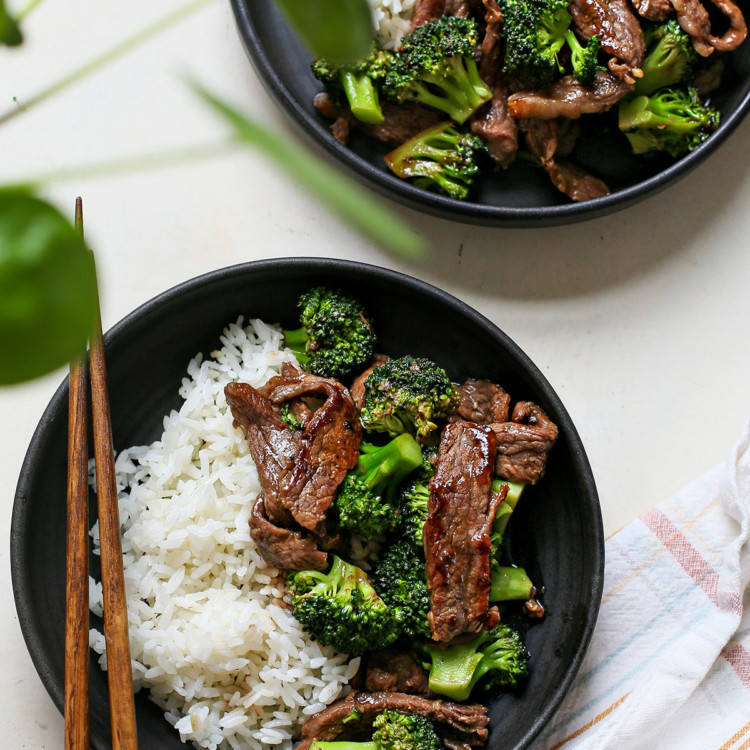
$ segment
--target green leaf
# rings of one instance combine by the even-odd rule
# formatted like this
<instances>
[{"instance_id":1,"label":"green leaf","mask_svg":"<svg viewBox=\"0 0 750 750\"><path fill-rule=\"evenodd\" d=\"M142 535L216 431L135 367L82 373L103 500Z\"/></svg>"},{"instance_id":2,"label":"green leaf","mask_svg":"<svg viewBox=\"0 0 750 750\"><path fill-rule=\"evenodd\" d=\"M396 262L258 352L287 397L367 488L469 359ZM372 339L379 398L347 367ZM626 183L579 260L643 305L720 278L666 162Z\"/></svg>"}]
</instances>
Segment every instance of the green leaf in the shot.
<instances>
[{"instance_id":1,"label":"green leaf","mask_svg":"<svg viewBox=\"0 0 750 750\"><path fill-rule=\"evenodd\" d=\"M418 259L424 256L425 248L423 239L396 215L352 181L342 175L328 164L292 139L279 132L268 129L253 121L193 81L192 88L231 125L237 140L257 147L273 159L312 194L381 245L395 253L411 259Z\"/></svg>"},{"instance_id":2,"label":"green leaf","mask_svg":"<svg viewBox=\"0 0 750 750\"><path fill-rule=\"evenodd\" d=\"M13 46L21 45L23 37L17 22L8 12L5 6L4 0L0 0L0 45Z\"/></svg>"},{"instance_id":3,"label":"green leaf","mask_svg":"<svg viewBox=\"0 0 750 750\"><path fill-rule=\"evenodd\" d=\"M276 0L277 5L281 8L295 31L316 57L321 56L335 64L353 63L367 55L375 33L373 26L371 9L367 0Z\"/></svg>"},{"instance_id":4,"label":"green leaf","mask_svg":"<svg viewBox=\"0 0 750 750\"><path fill-rule=\"evenodd\" d=\"M73 225L52 206L23 190L0 190L0 385L8 385L37 377L63 365L83 352L96 315L96 282L93 258Z\"/></svg>"}]
</instances>

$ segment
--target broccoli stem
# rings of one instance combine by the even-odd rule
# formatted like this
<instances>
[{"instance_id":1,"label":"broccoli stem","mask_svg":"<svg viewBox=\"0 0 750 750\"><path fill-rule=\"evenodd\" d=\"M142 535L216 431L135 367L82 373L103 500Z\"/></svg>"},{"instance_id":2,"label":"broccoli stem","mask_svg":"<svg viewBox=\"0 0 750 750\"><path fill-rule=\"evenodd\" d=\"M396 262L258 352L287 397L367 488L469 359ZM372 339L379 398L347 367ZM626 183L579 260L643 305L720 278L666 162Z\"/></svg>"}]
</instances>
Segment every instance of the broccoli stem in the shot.
<instances>
[{"instance_id":1,"label":"broccoli stem","mask_svg":"<svg viewBox=\"0 0 750 750\"><path fill-rule=\"evenodd\" d=\"M495 602L521 600L520 601L528 600L533 597L534 585L523 568L508 566L493 568L490 592L490 601Z\"/></svg>"},{"instance_id":2,"label":"broccoli stem","mask_svg":"<svg viewBox=\"0 0 750 750\"><path fill-rule=\"evenodd\" d=\"M432 659L429 676L429 687L433 692L447 696L457 701L463 701L469 698L474 681L474 675L484 655L477 648L477 639L470 642L451 646L447 648L441 648L430 645L424 647Z\"/></svg>"},{"instance_id":3,"label":"broccoli stem","mask_svg":"<svg viewBox=\"0 0 750 750\"><path fill-rule=\"evenodd\" d=\"M460 56L455 56L449 59L450 77L425 73L422 77L422 81L414 84L418 100L427 105L443 111L459 124L464 123L476 109L491 98L492 92L482 80L479 75L476 63L473 59ZM427 84L436 88L441 93L433 93Z\"/></svg>"},{"instance_id":4,"label":"broccoli stem","mask_svg":"<svg viewBox=\"0 0 750 750\"><path fill-rule=\"evenodd\" d=\"M492 486L492 491L496 492L500 491L503 485L507 485L508 489L507 494L498 508L493 527L493 535L498 546L506 529L511 516L517 504L526 485L522 483L507 481L499 479L494 479Z\"/></svg>"},{"instance_id":5,"label":"broccoli stem","mask_svg":"<svg viewBox=\"0 0 750 750\"><path fill-rule=\"evenodd\" d=\"M285 346L293 352L298 361L302 364L309 362L310 357L306 354L305 347L309 339L306 328L304 326L297 329L283 331Z\"/></svg>"},{"instance_id":6,"label":"broccoli stem","mask_svg":"<svg viewBox=\"0 0 750 750\"><path fill-rule=\"evenodd\" d=\"M377 743L372 741L366 742L341 741L327 742L321 742L315 741L311 746L310 750L379 750Z\"/></svg>"},{"instance_id":7,"label":"broccoli stem","mask_svg":"<svg viewBox=\"0 0 750 750\"><path fill-rule=\"evenodd\" d=\"M371 491L381 494L380 490L395 490L398 484L409 474L420 466L422 462L422 454L420 446L410 434L402 433L384 446L379 447L366 444L362 446L362 452L358 459L357 465L354 471L362 476L365 483Z\"/></svg>"},{"instance_id":8,"label":"broccoli stem","mask_svg":"<svg viewBox=\"0 0 750 750\"><path fill-rule=\"evenodd\" d=\"M371 124L377 124L383 122L384 118L379 102L378 94L368 74L358 75L349 70L342 70L340 76L341 83L348 100L352 114L360 121Z\"/></svg>"}]
</instances>

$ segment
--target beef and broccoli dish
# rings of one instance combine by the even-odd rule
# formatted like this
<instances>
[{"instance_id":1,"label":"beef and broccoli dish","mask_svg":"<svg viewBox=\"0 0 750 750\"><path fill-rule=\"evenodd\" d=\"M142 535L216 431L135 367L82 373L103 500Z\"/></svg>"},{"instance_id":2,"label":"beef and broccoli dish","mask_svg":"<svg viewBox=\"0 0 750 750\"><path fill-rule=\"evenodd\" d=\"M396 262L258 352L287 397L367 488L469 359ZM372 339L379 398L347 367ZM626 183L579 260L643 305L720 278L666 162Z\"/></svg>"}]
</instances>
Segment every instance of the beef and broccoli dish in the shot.
<instances>
[{"instance_id":1,"label":"beef and broccoli dish","mask_svg":"<svg viewBox=\"0 0 750 750\"><path fill-rule=\"evenodd\" d=\"M245 433L262 491L252 510L249 532L265 560L286 574L286 601L297 621L320 643L362 659L349 693L306 721L297 750L436 750L443 747L461 750L484 745L488 735L487 696L521 689L532 665L522 630L544 617L542 595L524 569L512 564L503 551L503 540L523 492L542 478L559 430L538 405L528 401L515 402L500 385L481 378L455 384L443 368L417 352L398 357L377 352L376 327L364 306L344 292L318 287L300 297L301 328L285 332L288 346L297 352L299 367L288 362L262 387L231 381L224 389L236 425ZM525 626L506 621L506 606Z\"/></svg>"},{"instance_id":2,"label":"beef and broccoli dish","mask_svg":"<svg viewBox=\"0 0 750 750\"><path fill-rule=\"evenodd\" d=\"M367 57L352 65L333 66L318 58L311 68L325 89L315 97L316 108L330 121L334 137L347 146L352 127L394 147L384 159L390 171L418 186L462 200L470 198L474 187L485 173L506 168L518 157L531 159L547 172L554 186L575 202L608 195L609 187L570 158L580 132L580 117L599 116L603 127L616 130L638 160L660 152L676 159L694 150L717 129L722 115L711 103L711 95L721 84L722 54L736 49L748 34L742 11L730 0L681 2L671 0L415 0L406 33L380 33ZM393 11L377 0L370 0L385 24Z\"/></svg>"}]
</instances>

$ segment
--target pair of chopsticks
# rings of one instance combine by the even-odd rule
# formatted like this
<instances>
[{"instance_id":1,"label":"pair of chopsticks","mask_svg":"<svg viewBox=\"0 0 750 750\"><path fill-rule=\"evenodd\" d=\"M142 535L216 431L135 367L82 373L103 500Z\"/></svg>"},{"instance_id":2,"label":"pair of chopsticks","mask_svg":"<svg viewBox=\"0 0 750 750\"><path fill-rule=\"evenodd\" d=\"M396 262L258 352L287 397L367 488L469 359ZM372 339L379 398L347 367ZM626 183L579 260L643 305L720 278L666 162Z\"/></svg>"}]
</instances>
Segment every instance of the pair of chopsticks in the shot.
<instances>
[{"instance_id":1,"label":"pair of chopsticks","mask_svg":"<svg viewBox=\"0 0 750 750\"><path fill-rule=\"evenodd\" d=\"M128 635L128 628L110 412L102 337L101 316L98 312L90 339L88 365L91 383L91 405L96 471L107 666L113 750L136 750L137 742L134 699ZM89 750L89 625L88 519L87 370L86 358L82 357L71 363L69 385L68 487L65 671L65 750ZM82 202L80 198L76 199L75 226L83 237L83 219Z\"/></svg>"}]
</instances>

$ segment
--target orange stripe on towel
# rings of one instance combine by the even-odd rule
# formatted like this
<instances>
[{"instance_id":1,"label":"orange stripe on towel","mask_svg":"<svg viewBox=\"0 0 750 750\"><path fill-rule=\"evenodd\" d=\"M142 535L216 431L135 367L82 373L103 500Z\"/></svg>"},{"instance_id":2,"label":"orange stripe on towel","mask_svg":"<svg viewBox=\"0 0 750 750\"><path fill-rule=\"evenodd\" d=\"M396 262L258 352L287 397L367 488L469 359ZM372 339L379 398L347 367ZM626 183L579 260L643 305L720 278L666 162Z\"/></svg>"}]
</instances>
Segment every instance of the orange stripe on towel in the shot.
<instances>
[{"instance_id":1,"label":"orange stripe on towel","mask_svg":"<svg viewBox=\"0 0 750 750\"><path fill-rule=\"evenodd\" d=\"M733 745L744 735L750 730L750 722L749 722L724 743L718 750L728 750Z\"/></svg>"},{"instance_id":2,"label":"orange stripe on towel","mask_svg":"<svg viewBox=\"0 0 750 750\"><path fill-rule=\"evenodd\" d=\"M630 691L629 691L601 713L567 737L549 749L550 750L557 750L571 740L576 738L584 733L611 713L615 709L630 695Z\"/></svg>"},{"instance_id":3,"label":"orange stripe on towel","mask_svg":"<svg viewBox=\"0 0 750 750\"><path fill-rule=\"evenodd\" d=\"M718 590L719 575L703 558L698 551L677 527L670 520L662 511L654 508L641 517L642 521L669 551L682 568L695 582L715 605L736 615L740 615L742 611L741 601L738 594L721 594Z\"/></svg>"}]
</instances>

